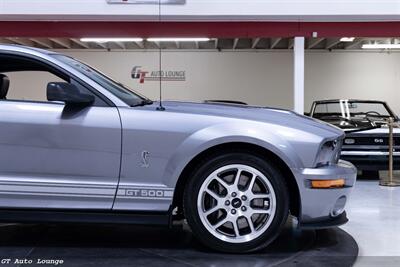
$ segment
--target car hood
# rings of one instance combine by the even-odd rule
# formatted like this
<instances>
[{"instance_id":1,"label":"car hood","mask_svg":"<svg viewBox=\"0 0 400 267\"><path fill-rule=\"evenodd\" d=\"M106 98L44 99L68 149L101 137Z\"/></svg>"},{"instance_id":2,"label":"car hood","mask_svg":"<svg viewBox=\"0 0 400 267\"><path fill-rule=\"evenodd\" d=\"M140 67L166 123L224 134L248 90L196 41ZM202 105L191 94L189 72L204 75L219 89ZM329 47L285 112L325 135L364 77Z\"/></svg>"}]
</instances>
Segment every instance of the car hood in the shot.
<instances>
[{"instance_id":1,"label":"car hood","mask_svg":"<svg viewBox=\"0 0 400 267\"><path fill-rule=\"evenodd\" d=\"M343 130L328 123L298 114L292 111L282 109L244 105L217 103L201 103L191 102L169 101L163 101L162 104L165 109L165 112L185 113L223 117L249 120L253 121L286 125L299 129L303 129L306 131L312 127L327 131L335 135L343 135ZM146 107L153 109L154 107L159 105L159 102L154 102L153 105Z\"/></svg>"}]
</instances>

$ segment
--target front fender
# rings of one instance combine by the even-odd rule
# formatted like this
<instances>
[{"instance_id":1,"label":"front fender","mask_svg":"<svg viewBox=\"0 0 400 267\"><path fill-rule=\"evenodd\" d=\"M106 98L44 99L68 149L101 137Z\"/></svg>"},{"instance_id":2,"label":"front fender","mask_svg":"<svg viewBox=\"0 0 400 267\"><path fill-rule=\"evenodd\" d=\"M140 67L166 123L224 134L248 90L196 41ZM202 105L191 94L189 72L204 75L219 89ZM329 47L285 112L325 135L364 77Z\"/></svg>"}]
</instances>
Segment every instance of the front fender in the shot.
<instances>
[{"instance_id":1,"label":"front fender","mask_svg":"<svg viewBox=\"0 0 400 267\"><path fill-rule=\"evenodd\" d=\"M195 132L186 138L177 148L170 158L166 166L162 182L170 187L175 187L177 181L183 170L191 160L204 151L212 147L223 144L235 142L246 143L256 145L264 148L275 154L291 168L301 168L303 165L302 161L295 148L284 138L285 134L295 134L293 129L283 126L271 125L271 129L264 123L253 123L245 123L241 124L235 123L226 123L214 125Z\"/></svg>"}]
</instances>

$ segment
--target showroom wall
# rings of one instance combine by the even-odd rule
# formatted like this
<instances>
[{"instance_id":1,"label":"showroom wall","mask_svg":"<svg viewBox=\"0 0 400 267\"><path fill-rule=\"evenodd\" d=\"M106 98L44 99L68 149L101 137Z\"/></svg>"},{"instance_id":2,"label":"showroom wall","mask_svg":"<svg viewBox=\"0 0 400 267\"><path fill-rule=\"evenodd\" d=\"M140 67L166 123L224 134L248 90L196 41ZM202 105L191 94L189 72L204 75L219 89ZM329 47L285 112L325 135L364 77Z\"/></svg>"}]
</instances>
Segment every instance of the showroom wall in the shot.
<instances>
[{"instance_id":1,"label":"showroom wall","mask_svg":"<svg viewBox=\"0 0 400 267\"><path fill-rule=\"evenodd\" d=\"M374 99L387 101L394 111L400 115L400 53L396 52L389 53L383 52L367 52L359 51L357 52L311 52L306 54L305 63L305 110L308 110L313 100L319 99L340 98L345 98Z\"/></svg>"},{"instance_id":2,"label":"showroom wall","mask_svg":"<svg viewBox=\"0 0 400 267\"><path fill-rule=\"evenodd\" d=\"M234 99L253 104L268 106L289 107L293 106L292 93L293 78L292 80L293 65L291 53L267 53L245 52L241 53L231 52L163 52L161 60L162 71L182 74L184 72L184 81L173 81L167 80L162 83L165 99L189 100L201 101L207 99ZM131 72L134 66L139 66L142 71L148 71L147 77L154 71L159 71L159 52L113 52L109 53L89 52L69 52L68 54L89 63L139 92L153 99L158 99L159 82L145 80L143 84L137 79L132 79Z\"/></svg>"},{"instance_id":3,"label":"showroom wall","mask_svg":"<svg viewBox=\"0 0 400 267\"><path fill-rule=\"evenodd\" d=\"M206 51L202 52L186 51L163 51L161 60L164 71L170 74L162 84L165 99L190 100L200 101L206 99L232 99L244 101L250 104L288 108L292 108L293 64L292 53L288 51L270 52L226 52ZM341 98L381 99L389 102L396 113L400 114L400 105L398 101L400 97L400 53L358 52L306 52L305 87L305 110L308 111L313 100L320 99ZM154 51L146 52L129 52L63 51L96 67L139 92L153 99L158 99L159 82L150 79L153 72L159 70L159 53ZM53 79L47 75L30 73L22 75L11 75L12 85L10 96L23 98L27 96L41 98L45 96L45 90L46 79ZM148 72L143 83L131 77L132 69L136 66L136 70ZM30 89L28 93L23 91Z\"/></svg>"}]
</instances>

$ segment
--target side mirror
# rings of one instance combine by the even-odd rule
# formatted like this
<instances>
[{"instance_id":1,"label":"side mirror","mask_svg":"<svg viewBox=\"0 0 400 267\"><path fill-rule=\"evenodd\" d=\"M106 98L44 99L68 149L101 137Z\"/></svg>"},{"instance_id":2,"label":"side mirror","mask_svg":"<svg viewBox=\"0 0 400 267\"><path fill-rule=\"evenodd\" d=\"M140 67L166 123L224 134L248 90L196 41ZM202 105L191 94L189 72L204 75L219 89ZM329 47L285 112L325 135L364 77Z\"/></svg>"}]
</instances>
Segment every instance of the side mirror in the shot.
<instances>
[{"instance_id":1,"label":"side mirror","mask_svg":"<svg viewBox=\"0 0 400 267\"><path fill-rule=\"evenodd\" d=\"M93 95L85 94L81 93L77 87L73 84L62 82L50 82L47 86L47 99L50 101L58 101L65 102L66 105L91 105L95 99Z\"/></svg>"}]
</instances>

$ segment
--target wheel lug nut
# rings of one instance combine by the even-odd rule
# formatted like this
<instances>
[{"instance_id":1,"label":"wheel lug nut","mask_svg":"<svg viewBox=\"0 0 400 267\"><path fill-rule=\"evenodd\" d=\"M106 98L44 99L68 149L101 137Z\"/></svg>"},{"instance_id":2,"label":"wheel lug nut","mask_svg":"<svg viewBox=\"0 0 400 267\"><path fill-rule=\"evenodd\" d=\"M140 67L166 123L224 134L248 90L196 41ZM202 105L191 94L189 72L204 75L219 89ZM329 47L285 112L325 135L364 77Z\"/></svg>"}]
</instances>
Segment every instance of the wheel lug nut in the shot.
<instances>
[{"instance_id":1,"label":"wheel lug nut","mask_svg":"<svg viewBox=\"0 0 400 267\"><path fill-rule=\"evenodd\" d=\"M237 195L236 191L235 193L234 191L231 195L232 197L236 197Z\"/></svg>"},{"instance_id":2,"label":"wheel lug nut","mask_svg":"<svg viewBox=\"0 0 400 267\"><path fill-rule=\"evenodd\" d=\"M244 195L240 198L244 201L248 200L246 199L248 198Z\"/></svg>"},{"instance_id":3,"label":"wheel lug nut","mask_svg":"<svg viewBox=\"0 0 400 267\"><path fill-rule=\"evenodd\" d=\"M234 209L232 209L231 212L232 214L236 214L236 210Z\"/></svg>"},{"instance_id":4,"label":"wheel lug nut","mask_svg":"<svg viewBox=\"0 0 400 267\"><path fill-rule=\"evenodd\" d=\"M226 206L229 206L230 205L230 201L228 200L226 200L225 203Z\"/></svg>"},{"instance_id":5,"label":"wheel lug nut","mask_svg":"<svg viewBox=\"0 0 400 267\"><path fill-rule=\"evenodd\" d=\"M242 206L241 209L242 211L246 211L248 209L244 206Z\"/></svg>"}]
</instances>

